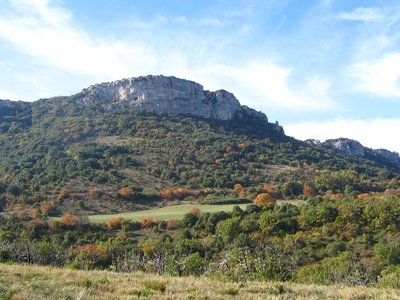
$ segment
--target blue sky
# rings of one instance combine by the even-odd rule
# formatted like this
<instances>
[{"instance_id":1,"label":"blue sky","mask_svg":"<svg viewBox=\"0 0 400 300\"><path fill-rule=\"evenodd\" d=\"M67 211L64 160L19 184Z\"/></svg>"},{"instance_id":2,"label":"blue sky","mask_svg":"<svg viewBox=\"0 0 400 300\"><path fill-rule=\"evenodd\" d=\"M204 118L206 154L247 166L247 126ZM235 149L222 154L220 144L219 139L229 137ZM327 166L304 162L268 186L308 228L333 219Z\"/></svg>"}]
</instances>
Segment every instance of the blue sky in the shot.
<instances>
[{"instance_id":1,"label":"blue sky","mask_svg":"<svg viewBox=\"0 0 400 300\"><path fill-rule=\"evenodd\" d=\"M279 120L288 134L300 139L313 138L322 139L344 137L358 139L364 146L400 151L399 129L400 125L400 2L391 0L245 0L241 1L148 0L0 0L0 99L26 100L31 101L50 96L73 94L94 83L151 74L171 75L196 81L209 90L224 89L234 93L241 103L263 111L271 121Z\"/></svg>"}]
</instances>

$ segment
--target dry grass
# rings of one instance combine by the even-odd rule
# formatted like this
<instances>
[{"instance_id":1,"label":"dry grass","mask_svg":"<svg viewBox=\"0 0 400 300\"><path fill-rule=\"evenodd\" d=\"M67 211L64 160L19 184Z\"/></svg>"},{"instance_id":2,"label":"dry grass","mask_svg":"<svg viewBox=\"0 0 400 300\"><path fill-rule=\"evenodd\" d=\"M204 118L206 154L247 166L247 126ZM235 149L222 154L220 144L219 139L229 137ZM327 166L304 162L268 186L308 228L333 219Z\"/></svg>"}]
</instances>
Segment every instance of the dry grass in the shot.
<instances>
[{"instance_id":1,"label":"dry grass","mask_svg":"<svg viewBox=\"0 0 400 300\"><path fill-rule=\"evenodd\" d=\"M274 282L260 282L226 283L209 279L189 277L189 278L149 275L141 273L125 274L102 271L77 271L73 270L21 265L0 265L0 299L139 299L266 299L400 299L400 291L396 290L355 287L327 286L321 286Z\"/></svg>"}]
</instances>

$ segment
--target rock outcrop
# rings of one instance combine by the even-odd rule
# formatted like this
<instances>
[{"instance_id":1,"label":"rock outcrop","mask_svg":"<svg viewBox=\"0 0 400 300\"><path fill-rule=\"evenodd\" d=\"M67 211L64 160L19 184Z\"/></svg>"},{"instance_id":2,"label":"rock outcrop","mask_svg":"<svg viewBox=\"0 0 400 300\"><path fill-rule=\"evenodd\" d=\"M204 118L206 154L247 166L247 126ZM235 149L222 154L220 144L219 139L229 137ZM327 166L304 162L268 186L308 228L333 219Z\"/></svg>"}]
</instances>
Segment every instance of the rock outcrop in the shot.
<instances>
[{"instance_id":1,"label":"rock outcrop","mask_svg":"<svg viewBox=\"0 0 400 300\"><path fill-rule=\"evenodd\" d=\"M318 148L329 148L337 150L347 155L355 157L357 156L366 157L371 157L371 155L381 157L397 164L400 164L400 157L399 153L390 151L385 149L371 149L363 146L362 144L355 140L344 138L340 138L336 139L329 139L324 142L314 139L310 139L303 141L311 146Z\"/></svg>"},{"instance_id":2,"label":"rock outcrop","mask_svg":"<svg viewBox=\"0 0 400 300\"><path fill-rule=\"evenodd\" d=\"M303 142L307 143L309 145L317 147L321 147L322 145L321 141L316 139L308 139Z\"/></svg>"},{"instance_id":3,"label":"rock outcrop","mask_svg":"<svg viewBox=\"0 0 400 300\"><path fill-rule=\"evenodd\" d=\"M147 110L152 110L164 113L186 114L211 119L226 120L230 120L241 114L246 114L268 122L266 115L253 109L241 105L234 95L224 90L220 90L213 92L204 90L202 85L194 82L174 77L158 76L145 76L147 77L130 78L112 82L93 85L82 91L79 101L85 104L100 104L105 110L110 111L125 108Z\"/></svg>"},{"instance_id":4,"label":"rock outcrop","mask_svg":"<svg viewBox=\"0 0 400 300\"><path fill-rule=\"evenodd\" d=\"M394 162L396 162L400 164L400 156L398 152L394 152L384 149L377 149L372 151L383 157Z\"/></svg>"},{"instance_id":5,"label":"rock outcrop","mask_svg":"<svg viewBox=\"0 0 400 300\"><path fill-rule=\"evenodd\" d=\"M4 100L0 99L0 107L4 107L12 105L13 101L9 100Z\"/></svg>"},{"instance_id":6,"label":"rock outcrop","mask_svg":"<svg viewBox=\"0 0 400 300\"><path fill-rule=\"evenodd\" d=\"M338 150L350 156L364 156L364 148L362 144L355 140L344 138L339 138L337 139L331 139L326 141L322 143L323 146L327 146Z\"/></svg>"}]
</instances>

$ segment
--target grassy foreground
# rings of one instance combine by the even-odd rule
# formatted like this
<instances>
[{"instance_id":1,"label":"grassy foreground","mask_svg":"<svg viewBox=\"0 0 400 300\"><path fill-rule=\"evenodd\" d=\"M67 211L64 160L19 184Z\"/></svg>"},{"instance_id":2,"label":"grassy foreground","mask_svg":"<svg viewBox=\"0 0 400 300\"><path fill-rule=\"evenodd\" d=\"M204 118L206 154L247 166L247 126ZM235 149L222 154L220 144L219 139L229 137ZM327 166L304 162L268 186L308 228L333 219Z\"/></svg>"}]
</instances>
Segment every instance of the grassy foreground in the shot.
<instances>
[{"instance_id":1,"label":"grassy foreground","mask_svg":"<svg viewBox=\"0 0 400 300\"><path fill-rule=\"evenodd\" d=\"M275 282L259 282L227 283L209 279L189 277L184 278L152 275L137 273L128 274L103 271L82 271L45 267L21 265L8 265L0 264L0 299L135 299L139 298L154 299L228 299L232 298L239 299L400 299L400 291L396 290L357 287L323 286Z\"/></svg>"},{"instance_id":2,"label":"grassy foreground","mask_svg":"<svg viewBox=\"0 0 400 300\"><path fill-rule=\"evenodd\" d=\"M139 221L144 216L153 218L155 220L166 220L173 219L177 220L182 219L184 215L192 210L192 208L199 208L202 213L213 213L223 211L227 212L231 212L234 206L238 206L244 209L249 204L233 204L215 205L199 204L197 205L191 204L185 205L169 206L165 207L146 210L113 214L99 215L95 215L89 216L89 221L93 223L103 223L112 218L117 217L122 217L128 220ZM296 205L300 205L305 202L301 200L278 200L278 204L290 203Z\"/></svg>"}]
</instances>

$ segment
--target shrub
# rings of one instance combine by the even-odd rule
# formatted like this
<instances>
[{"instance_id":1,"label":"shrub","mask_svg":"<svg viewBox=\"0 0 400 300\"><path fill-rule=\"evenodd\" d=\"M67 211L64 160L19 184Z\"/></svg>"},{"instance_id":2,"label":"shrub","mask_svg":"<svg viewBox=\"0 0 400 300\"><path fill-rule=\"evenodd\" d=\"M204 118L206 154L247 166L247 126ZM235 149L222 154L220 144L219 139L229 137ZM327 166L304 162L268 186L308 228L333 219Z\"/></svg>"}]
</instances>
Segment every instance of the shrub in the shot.
<instances>
[{"instance_id":1,"label":"shrub","mask_svg":"<svg viewBox=\"0 0 400 300\"><path fill-rule=\"evenodd\" d=\"M113 229L120 229L122 226L125 220L125 218L121 217L115 217L110 219L105 223L108 228Z\"/></svg>"},{"instance_id":2,"label":"shrub","mask_svg":"<svg viewBox=\"0 0 400 300\"><path fill-rule=\"evenodd\" d=\"M141 228L151 228L154 224L154 222L152 218L148 216L145 216L141 218L140 222Z\"/></svg>"}]
</instances>

